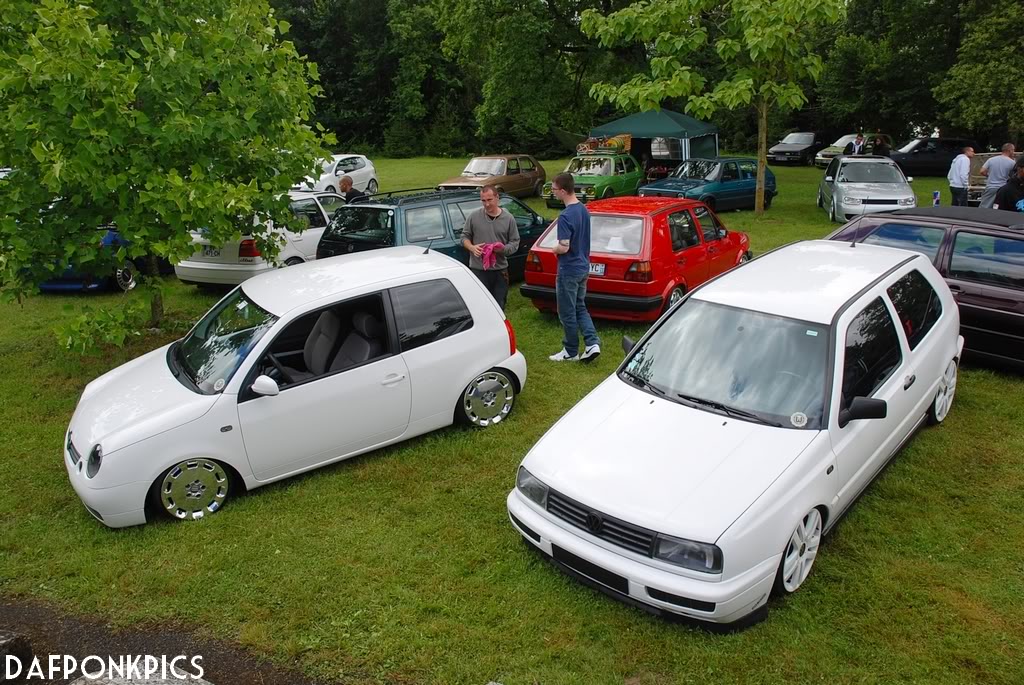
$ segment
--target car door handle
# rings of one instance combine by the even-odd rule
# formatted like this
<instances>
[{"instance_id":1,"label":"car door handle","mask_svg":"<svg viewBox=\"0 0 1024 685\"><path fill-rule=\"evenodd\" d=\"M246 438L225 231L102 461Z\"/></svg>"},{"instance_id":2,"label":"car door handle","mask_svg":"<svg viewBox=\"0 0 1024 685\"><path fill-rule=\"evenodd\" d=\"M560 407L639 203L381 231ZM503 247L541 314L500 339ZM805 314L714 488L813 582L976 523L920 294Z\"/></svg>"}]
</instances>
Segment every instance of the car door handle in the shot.
<instances>
[{"instance_id":1,"label":"car door handle","mask_svg":"<svg viewBox=\"0 0 1024 685\"><path fill-rule=\"evenodd\" d=\"M686 259L684 258L680 258L677 260L677 264L680 265L685 265L686 261Z\"/></svg>"},{"instance_id":2,"label":"car door handle","mask_svg":"<svg viewBox=\"0 0 1024 685\"><path fill-rule=\"evenodd\" d=\"M911 375L906 377L904 385L904 390L908 390L916 381L916 375Z\"/></svg>"},{"instance_id":3,"label":"car door handle","mask_svg":"<svg viewBox=\"0 0 1024 685\"><path fill-rule=\"evenodd\" d=\"M407 377L403 374L391 374L383 379L381 382L381 386L391 386L396 384L400 382Z\"/></svg>"},{"instance_id":4,"label":"car door handle","mask_svg":"<svg viewBox=\"0 0 1024 685\"><path fill-rule=\"evenodd\" d=\"M962 287L959 286L954 284L949 284L948 286L951 292L957 293L962 291Z\"/></svg>"}]
</instances>

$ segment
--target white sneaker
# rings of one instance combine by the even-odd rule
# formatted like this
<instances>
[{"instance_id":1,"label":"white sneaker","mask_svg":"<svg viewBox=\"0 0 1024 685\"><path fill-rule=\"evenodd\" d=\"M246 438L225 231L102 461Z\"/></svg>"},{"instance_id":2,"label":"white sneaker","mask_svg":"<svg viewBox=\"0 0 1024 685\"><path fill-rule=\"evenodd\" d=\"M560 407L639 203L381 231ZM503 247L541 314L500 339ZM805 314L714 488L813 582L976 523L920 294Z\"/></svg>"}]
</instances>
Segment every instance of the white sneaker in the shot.
<instances>
[{"instance_id":1,"label":"white sneaker","mask_svg":"<svg viewBox=\"0 0 1024 685\"><path fill-rule=\"evenodd\" d=\"M585 348L582 354L579 355L579 361L588 362L595 360L601 353L600 344L595 344Z\"/></svg>"},{"instance_id":2,"label":"white sneaker","mask_svg":"<svg viewBox=\"0 0 1024 685\"><path fill-rule=\"evenodd\" d=\"M557 362L566 361L577 361L579 356L571 356L563 349L555 354L548 357L549 360Z\"/></svg>"}]
</instances>

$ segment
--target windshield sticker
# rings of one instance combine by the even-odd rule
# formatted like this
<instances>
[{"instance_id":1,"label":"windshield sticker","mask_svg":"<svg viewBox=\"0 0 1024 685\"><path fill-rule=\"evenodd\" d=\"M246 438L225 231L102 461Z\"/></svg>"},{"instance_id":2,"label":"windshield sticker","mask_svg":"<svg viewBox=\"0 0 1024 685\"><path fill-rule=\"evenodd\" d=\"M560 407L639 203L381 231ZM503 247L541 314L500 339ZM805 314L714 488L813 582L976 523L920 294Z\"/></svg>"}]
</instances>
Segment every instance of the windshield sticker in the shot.
<instances>
[{"instance_id":1,"label":"windshield sticker","mask_svg":"<svg viewBox=\"0 0 1024 685\"><path fill-rule=\"evenodd\" d=\"M247 306L248 302L243 299L241 299L235 306L236 310L240 311L244 310Z\"/></svg>"},{"instance_id":2,"label":"windshield sticker","mask_svg":"<svg viewBox=\"0 0 1024 685\"><path fill-rule=\"evenodd\" d=\"M393 217L394 215L394 210L389 210L388 209L387 214L389 217Z\"/></svg>"},{"instance_id":3,"label":"windshield sticker","mask_svg":"<svg viewBox=\"0 0 1024 685\"><path fill-rule=\"evenodd\" d=\"M813 337L817 337L818 333L817 331L811 330L806 330L806 335Z\"/></svg>"},{"instance_id":4,"label":"windshield sticker","mask_svg":"<svg viewBox=\"0 0 1024 685\"><path fill-rule=\"evenodd\" d=\"M796 412L790 416L790 422L794 427L801 428L807 425L808 418L804 413L800 412Z\"/></svg>"},{"instance_id":5,"label":"windshield sticker","mask_svg":"<svg viewBox=\"0 0 1024 685\"><path fill-rule=\"evenodd\" d=\"M225 383L224 379L218 379L214 384L214 390L216 391L220 391L224 388Z\"/></svg>"}]
</instances>

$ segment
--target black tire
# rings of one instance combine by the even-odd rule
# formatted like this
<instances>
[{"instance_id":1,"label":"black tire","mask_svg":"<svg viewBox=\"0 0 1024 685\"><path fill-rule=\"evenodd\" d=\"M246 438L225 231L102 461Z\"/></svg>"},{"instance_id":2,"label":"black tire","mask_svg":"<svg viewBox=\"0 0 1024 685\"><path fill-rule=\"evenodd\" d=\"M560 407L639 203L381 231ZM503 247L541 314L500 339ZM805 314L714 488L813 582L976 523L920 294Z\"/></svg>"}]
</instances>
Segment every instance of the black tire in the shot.
<instances>
[{"instance_id":1,"label":"black tire","mask_svg":"<svg viewBox=\"0 0 1024 685\"><path fill-rule=\"evenodd\" d=\"M818 208L823 208L824 206L823 198L821 193L819 189L816 199L816 204Z\"/></svg>"},{"instance_id":2,"label":"black tire","mask_svg":"<svg viewBox=\"0 0 1024 685\"><path fill-rule=\"evenodd\" d=\"M715 206L716 204L714 196L708 196L700 199L707 207L713 211L715 210Z\"/></svg>"},{"instance_id":3,"label":"black tire","mask_svg":"<svg viewBox=\"0 0 1024 685\"><path fill-rule=\"evenodd\" d=\"M292 257L284 262L284 266L293 266L304 263L304 260L298 257Z\"/></svg>"},{"instance_id":4,"label":"black tire","mask_svg":"<svg viewBox=\"0 0 1024 685\"><path fill-rule=\"evenodd\" d=\"M371 179L368 183L366 189L366 193L369 195L375 195L378 191L379 186L376 179Z\"/></svg>"},{"instance_id":5,"label":"black tire","mask_svg":"<svg viewBox=\"0 0 1024 685\"><path fill-rule=\"evenodd\" d=\"M604 192L601 199L608 199L614 197L615 193L613 188L609 187Z\"/></svg>"},{"instance_id":6,"label":"black tire","mask_svg":"<svg viewBox=\"0 0 1024 685\"><path fill-rule=\"evenodd\" d=\"M325 192L333 193L337 192L335 187L332 185L330 185L325 188Z\"/></svg>"},{"instance_id":7,"label":"black tire","mask_svg":"<svg viewBox=\"0 0 1024 685\"><path fill-rule=\"evenodd\" d=\"M542 181L538 180L534 186L533 191L533 197L542 197L543 193L544 182Z\"/></svg>"},{"instance_id":8,"label":"black tire","mask_svg":"<svg viewBox=\"0 0 1024 685\"><path fill-rule=\"evenodd\" d=\"M772 204L773 196L766 192L764 196L764 209L769 209Z\"/></svg>"}]
</instances>

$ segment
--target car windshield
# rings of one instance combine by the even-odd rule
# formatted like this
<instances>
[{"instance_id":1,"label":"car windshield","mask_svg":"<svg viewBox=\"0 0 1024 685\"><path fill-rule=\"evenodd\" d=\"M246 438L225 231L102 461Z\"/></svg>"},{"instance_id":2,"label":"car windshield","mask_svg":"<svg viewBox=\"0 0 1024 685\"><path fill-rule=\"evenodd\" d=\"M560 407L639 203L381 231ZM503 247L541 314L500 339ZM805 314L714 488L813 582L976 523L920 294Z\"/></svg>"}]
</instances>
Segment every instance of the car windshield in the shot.
<instances>
[{"instance_id":1,"label":"car windshield","mask_svg":"<svg viewBox=\"0 0 1024 685\"><path fill-rule=\"evenodd\" d=\"M492 176L503 175L505 172L505 160L501 159L485 158L475 158L470 161L464 169L462 173L463 176Z\"/></svg>"},{"instance_id":2,"label":"car windshield","mask_svg":"<svg viewBox=\"0 0 1024 685\"><path fill-rule=\"evenodd\" d=\"M688 160L683 162L677 167L673 173L674 177L682 179L713 180L717 178L720 166L718 163L711 160Z\"/></svg>"},{"instance_id":3,"label":"car windshield","mask_svg":"<svg viewBox=\"0 0 1024 685\"><path fill-rule=\"evenodd\" d=\"M904 153L908 153L915 149L917 145L921 142L919 139L913 139L901 145L898 149L899 152Z\"/></svg>"},{"instance_id":4,"label":"car windshield","mask_svg":"<svg viewBox=\"0 0 1024 685\"><path fill-rule=\"evenodd\" d=\"M814 133L798 132L787 134L780 143L788 144L810 145L814 143Z\"/></svg>"},{"instance_id":5,"label":"car windshield","mask_svg":"<svg viewBox=\"0 0 1024 685\"><path fill-rule=\"evenodd\" d=\"M591 218L591 253L636 255L640 252L643 236L643 219L638 217L628 217L593 214ZM556 221L538 243L540 247L550 249L554 247L557 241L557 223Z\"/></svg>"},{"instance_id":6,"label":"car windshield","mask_svg":"<svg viewBox=\"0 0 1024 685\"><path fill-rule=\"evenodd\" d=\"M905 183L905 178L895 163L875 163L855 162L845 164L840 168L838 181L842 183Z\"/></svg>"},{"instance_id":7,"label":"car windshield","mask_svg":"<svg viewBox=\"0 0 1024 685\"><path fill-rule=\"evenodd\" d=\"M330 173L331 169L334 164L334 159L329 159L327 160L322 160L321 165L322 173L326 174Z\"/></svg>"},{"instance_id":8,"label":"car windshield","mask_svg":"<svg viewBox=\"0 0 1024 685\"><path fill-rule=\"evenodd\" d=\"M844 147L848 144L852 142L856 139L856 134L850 134L842 137L835 141L832 146L835 147Z\"/></svg>"},{"instance_id":9,"label":"car windshield","mask_svg":"<svg viewBox=\"0 0 1024 685\"><path fill-rule=\"evenodd\" d=\"M604 157L576 157L571 160L565 171L570 173L579 175L610 176L612 173L612 159Z\"/></svg>"},{"instance_id":10,"label":"car windshield","mask_svg":"<svg viewBox=\"0 0 1024 685\"><path fill-rule=\"evenodd\" d=\"M324 239L349 240L370 243L381 246L391 246L395 244L394 220L394 210L384 208L355 205L346 205L338 208L324 234Z\"/></svg>"},{"instance_id":11,"label":"car windshield","mask_svg":"<svg viewBox=\"0 0 1024 685\"><path fill-rule=\"evenodd\" d=\"M220 393L230 380L250 351L278 319L249 299L239 286L207 313L192 330L174 349L174 361L178 368L172 362L172 370L175 374L182 373L204 394Z\"/></svg>"},{"instance_id":12,"label":"car windshield","mask_svg":"<svg viewBox=\"0 0 1024 685\"><path fill-rule=\"evenodd\" d=\"M819 430L823 424L826 369L829 338L827 326L707 302L691 298L685 302L641 345L634 350L619 377L625 381L648 389L659 396L703 410L788 428Z\"/></svg>"}]
</instances>

